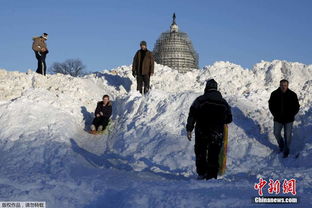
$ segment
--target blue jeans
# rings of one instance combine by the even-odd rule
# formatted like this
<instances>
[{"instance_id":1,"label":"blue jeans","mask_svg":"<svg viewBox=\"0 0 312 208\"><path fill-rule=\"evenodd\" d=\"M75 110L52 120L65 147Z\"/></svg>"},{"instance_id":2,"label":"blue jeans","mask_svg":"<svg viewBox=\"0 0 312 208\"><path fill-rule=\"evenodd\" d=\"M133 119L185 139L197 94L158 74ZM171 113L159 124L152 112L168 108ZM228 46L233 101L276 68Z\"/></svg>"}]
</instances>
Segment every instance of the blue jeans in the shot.
<instances>
[{"instance_id":1,"label":"blue jeans","mask_svg":"<svg viewBox=\"0 0 312 208\"><path fill-rule=\"evenodd\" d=\"M292 136L292 132L293 122L282 124L284 123L281 123L274 121L274 134L278 143L280 150L283 150L283 153L287 155L289 154L289 146L291 142ZM284 127L284 138L282 137L281 132Z\"/></svg>"}]
</instances>

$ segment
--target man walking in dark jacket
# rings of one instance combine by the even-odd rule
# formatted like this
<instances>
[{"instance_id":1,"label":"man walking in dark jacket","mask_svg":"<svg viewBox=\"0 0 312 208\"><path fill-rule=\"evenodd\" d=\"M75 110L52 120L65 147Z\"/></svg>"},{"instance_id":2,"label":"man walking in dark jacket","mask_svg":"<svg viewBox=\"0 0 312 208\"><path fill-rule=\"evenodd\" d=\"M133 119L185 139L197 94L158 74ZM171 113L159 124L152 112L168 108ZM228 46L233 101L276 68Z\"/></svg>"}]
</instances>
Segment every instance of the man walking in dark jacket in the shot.
<instances>
[{"instance_id":1,"label":"man walking in dark jacket","mask_svg":"<svg viewBox=\"0 0 312 208\"><path fill-rule=\"evenodd\" d=\"M207 81L204 95L200 96L195 100L190 108L186 129L187 129L187 138L191 141L192 136L192 132L196 123L195 132L195 142L196 168L198 175L198 179L206 179L217 178L219 167L219 163L218 163L220 151L223 144L223 139L224 125L232 122L232 118L231 109L227 102L223 98L221 94L217 89L217 83L213 78Z\"/></svg>"},{"instance_id":2,"label":"man walking in dark jacket","mask_svg":"<svg viewBox=\"0 0 312 208\"><path fill-rule=\"evenodd\" d=\"M269 108L274 118L274 134L278 143L280 151L283 152L283 157L288 157L289 151L289 146L291 142L292 136L292 130L294 118L298 112L300 107L296 93L292 91L288 88L289 84L288 80L280 80L280 87L276 90L272 92L269 101ZM284 127L284 139L281 135L281 132Z\"/></svg>"},{"instance_id":3,"label":"man walking in dark jacket","mask_svg":"<svg viewBox=\"0 0 312 208\"><path fill-rule=\"evenodd\" d=\"M95 112L95 117L91 126L91 134L96 134L96 131L104 131L109 122L109 118L111 117L112 113L112 105L108 95L104 95L103 97L103 101L98 102Z\"/></svg>"},{"instance_id":4,"label":"man walking in dark jacket","mask_svg":"<svg viewBox=\"0 0 312 208\"><path fill-rule=\"evenodd\" d=\"M47 55L49 51L48 50L47 45L45 41L48 39L48 35L47 33L43 33L43 35L39 37L34 37L33 40L32 48L35 53L36 58L38 62L38 66L36 72L43 75L46 75L46 61L45 63L46 55Z\"/></svg>"},{"instance_id":5,"label":"man walking in dark jacket","mask_svg":"<svg viewBox=\"0 0 312 208\"><path fill-rule=\"evenodd\" d=\"M133 59L132 70L132 72L133 76L137 78L137 89L142 95L143 91L143 85L144 87L144 94L145 94L149 91L150 87L150 78L154 73L154 60L152 52L147 49L147 45L146 41L141 41L140 45L141 49L137 51Z\"/></svg>"}]
</instances>

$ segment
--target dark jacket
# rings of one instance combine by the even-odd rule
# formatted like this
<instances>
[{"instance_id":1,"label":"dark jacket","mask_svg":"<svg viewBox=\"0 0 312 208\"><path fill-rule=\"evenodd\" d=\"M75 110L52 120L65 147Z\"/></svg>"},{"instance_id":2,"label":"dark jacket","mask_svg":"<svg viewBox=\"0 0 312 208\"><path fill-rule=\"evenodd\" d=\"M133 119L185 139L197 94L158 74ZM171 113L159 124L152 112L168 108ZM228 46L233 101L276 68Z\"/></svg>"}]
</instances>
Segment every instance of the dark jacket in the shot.
<instances>
[{"instance_id":1,"label":"dark jacket","mask_svg":"<svg viewBox=\"0 0 312 208\"><path fill-rule=\"evenodd\" d=\"M103 106L103 101L99 101L101 102L98 102L95 112L95 116L101 112L103 113L103 117L101 114L100 117L110 118L110 117L112 114L112 105L110 100L107 105Z\"/></svg>"},{"instance_id":2,"label":"dark jacket","mask_svg":"<svg viewBox=\"0 0 312 208\"><path fill-rule=\"evenodd\" d=\"M297 94L289 89L284 93L283 94L279 87L278 89L272 92L269 101L269 108L274 118L274 121L276 121L280 123L286 123L293 122L294 120L295 115L298 113L300 106L298 101Z\"/></svg>"},{"instance_id":3,"label":"dark jacket","mask_svg":"<svg viewBox=\"0 0 312 208\"><path fill-rule=\"evenodd\" d=\"M209 89L211 90L206 90L204 95L200 96L195 100L190 108L189 114L186 127L187 131L192 131L194 128L196 122L196 130L205 131L217 131L223 134L224 124L232 123L232 118L231 109L227 102L223 98L220 92L214 89Z\"/></svg>"},{"instance_id":4,"label":"dark jacket","mask_svg":"<svg viewBox=\"0 0 312 208\"><path fill-rule=\"evenodd\" d=\"M133 59L132 70L133 71L137 74L140 75L152 75L150 74L154 73L154 60L152 52L151 52L148 50L146 50L146 53L144 58L142 62L141 61L141 50L138 50L135 55Z\"/></svg>"}]
</instances>

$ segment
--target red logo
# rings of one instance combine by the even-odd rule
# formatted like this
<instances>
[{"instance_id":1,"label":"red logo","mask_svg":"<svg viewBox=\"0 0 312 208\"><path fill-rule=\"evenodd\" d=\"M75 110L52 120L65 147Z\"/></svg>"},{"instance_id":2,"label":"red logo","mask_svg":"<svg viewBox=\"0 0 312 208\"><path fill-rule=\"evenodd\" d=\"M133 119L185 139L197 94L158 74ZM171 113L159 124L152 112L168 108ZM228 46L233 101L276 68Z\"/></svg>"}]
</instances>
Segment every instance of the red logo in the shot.
<instances>
[{"instance_id":1,"label":"red logo","mask_svg":"<svg viewBox=\"0 0 312 208\"><path fill-rule=\"evenodd\" d=\"M296 181L295 179L291 179L287 181L286 178L283 183L283 192L284 194L289 193L293 194L291 195L296 195Z\"/></svg>"},{"instance_id":2,"label":"red logo","mask_svg":"<svg viewBox=\"0 0 312 208\"><path fill-rule=\"evenodd\" d=\"M258 190L258 192L259 196L263 196L263 191L262 190L267 183L267 181L266 181L261 178L259 179L259 183L254 185L254 189L257 190Z\"/></svg>"},{"instance_id":3,"label":"red logo","mask_svg":"<svg viewBox=\"0 0 312 208\"><path fill-rule=\"evenodd\" d=\"M268 180L270 181L269 184L268 193L271 194L276 193L274 194L279 194L280 192L280 181L278 180L275 181L271 179Z\"/></svg>"},{"instance_id":4,"label":"red logo","mask_svg":"<svg viewBox=\"0 0 312 208\"><path fill-rule=\"evenodd\" d=\"M260 177L259 182L254 185L254 189L258 191L259 196L263 196L263 189L266 185L268 183L269 187L267 190L269 194L277 194L281 193L280 187L281 189L281 184L279 180L274 181L273 179L269 179L269 184L267 181L261 178ZM282 186L283 192L283 194L291 193L292 195L296 195L296 179L289 179L291 180L284 179Z\"/></svg>"}]
</instances>

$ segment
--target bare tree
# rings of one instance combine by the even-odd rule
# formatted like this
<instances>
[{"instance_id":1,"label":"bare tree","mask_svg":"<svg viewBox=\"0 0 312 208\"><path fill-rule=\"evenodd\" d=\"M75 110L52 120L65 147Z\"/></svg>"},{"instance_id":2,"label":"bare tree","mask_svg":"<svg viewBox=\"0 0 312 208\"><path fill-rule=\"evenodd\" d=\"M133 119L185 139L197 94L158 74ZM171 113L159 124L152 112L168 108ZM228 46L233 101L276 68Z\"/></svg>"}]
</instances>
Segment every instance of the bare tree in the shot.
<instances>
[{"instance_id":1,"label":"bare tree","mask_svg":"<svg viewBox=\"0 0 312 208\"><path fill-rule=\"evenodd\" d=\"M80 59L69 59L62 63L58 63L58 62L53 63L49 70L52 74L59 73L67 75L68 74L75 77L85 75L85 67L81 61Z\"/></svg>"}]
</instances>

